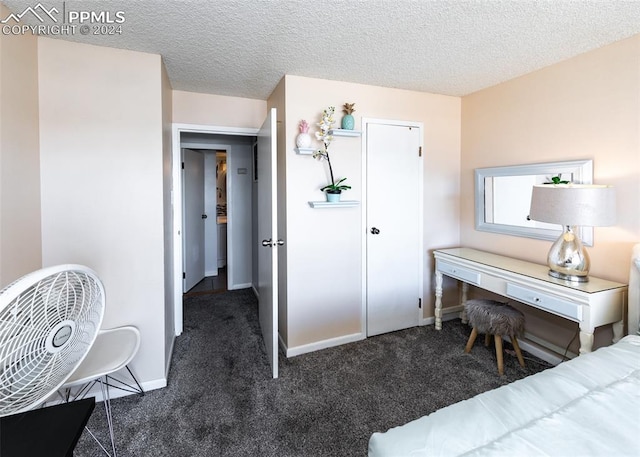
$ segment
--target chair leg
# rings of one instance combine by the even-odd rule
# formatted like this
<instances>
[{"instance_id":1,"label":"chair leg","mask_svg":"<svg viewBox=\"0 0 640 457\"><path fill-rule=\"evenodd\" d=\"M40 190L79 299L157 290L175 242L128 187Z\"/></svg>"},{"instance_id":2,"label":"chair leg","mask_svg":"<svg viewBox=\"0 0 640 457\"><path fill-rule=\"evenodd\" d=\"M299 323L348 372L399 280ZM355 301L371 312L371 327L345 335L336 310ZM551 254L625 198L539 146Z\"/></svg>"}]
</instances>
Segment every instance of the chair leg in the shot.
<instances>
[{"instance_id":1,"label":"chair leg","mask_svg":"<svg viewBox=\"0 0 640 457\"><path fill-rule=\"evenodd\" d=\"M115 444L112 415L109 393L108 381L105 376L104 382L100 381L101 390L104 400L105 411L108 424L109 431L112 447L113 454L112 457L117 457L117 454Z\"/></svg>"},{"instance_id":2,"label":"chair leg","mask_svg":"<svg viewBox=\"0 0 640 457\"><path fill-rule=\"evenodd\" d=\"M485 335L485 339L484 343L486 347L488 347L490 343L491 338L491 334L487 333Z\"/></svg>"},{"instance_id":3,"label":"chair leg","mask_svg":"<svg viewBox=\"0 0 640 457\"><path fill-rule=\"evenodd\" d=\"M139 382L129 367L130 366L125 366L125 367L129 374L130 379L136 384L132 385L130 380L125 381L121 378L117 378L112 375L106 375L106 381L107 385L112 388L116 388L126 392L134 393L144 397L145 393Z\"/></svg>"},{"instance_id":4,"label":"chair leg","mask_svg":"<svg viewBox=\"0 0 640 457\"><path fill-rule=\"evenodd\" d=\"M129 374L136 384L139 391L140 396L144 396L146 394L145 393L139 382L135 376L132 372L128 365L127 364L126 368Z\"/></svg>"},{"instance_id":5,"label":"chair leg","mask_svg":"<svg viewBox=\"0 0 640 457\"><path fill-rule=\"evenodd\" d=\"M465 353L469 353L471 350L476 338L477 338L478 333L476 329L477 328L473 328L465 348Z\"/></svg>"},{"instance_id":6,"label":"chair leg","mask_svg":"<svg viewBox=\"0 0 640 457\"><path fill-rule=\"evenodd\" d=\"M500 335L494 335L495 346L496 352L498 371L501 377L504 373L503 351L502 344L502 339Z\"/></svg>"},{"instance_id":7,"label":"chair leg","mask_svg":"<svg viewBox=\"0 0 640 457\"><path fill-rule=\"evenodd\" d=\"M518 343L517 338L513 336L511 336L511 341L517 356L520 366L524 368L525 367L525 363Z\"/></svg>"}]
</instances>

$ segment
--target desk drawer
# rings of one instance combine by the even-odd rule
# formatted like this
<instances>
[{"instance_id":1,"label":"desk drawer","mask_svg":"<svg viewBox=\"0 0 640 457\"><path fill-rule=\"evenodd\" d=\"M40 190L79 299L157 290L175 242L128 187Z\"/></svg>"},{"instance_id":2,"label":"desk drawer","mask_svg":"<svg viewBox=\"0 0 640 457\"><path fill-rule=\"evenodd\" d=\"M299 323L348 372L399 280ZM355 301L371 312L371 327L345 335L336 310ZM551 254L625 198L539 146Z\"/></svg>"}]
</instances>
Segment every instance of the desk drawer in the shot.
<instances>
[{"instance_id":1,"label":"desk drawer","mask_svg":"<svg viewBox=\"0 0 640 457\"><path fill-rule=\"evenodd\" d=\"M574 303L560 299L556 297L544 294L534 290L508 283L506 291L507 296L531 305L536 307L578 322L582 321L582 307Z\"/></svg>"},{"instance_id":2,"label":"desk drawer","mask_svg":"<svg viewBox=\"0 0 640 457\"><path fill-rule=\"evenodd\" d=\"M445 261L437 260L437 270L448 276L453 277L462 281L472 284L476 285L480 285L481 281L481 274L475 271L451 264Z\"/></svg>"}]
</instances>

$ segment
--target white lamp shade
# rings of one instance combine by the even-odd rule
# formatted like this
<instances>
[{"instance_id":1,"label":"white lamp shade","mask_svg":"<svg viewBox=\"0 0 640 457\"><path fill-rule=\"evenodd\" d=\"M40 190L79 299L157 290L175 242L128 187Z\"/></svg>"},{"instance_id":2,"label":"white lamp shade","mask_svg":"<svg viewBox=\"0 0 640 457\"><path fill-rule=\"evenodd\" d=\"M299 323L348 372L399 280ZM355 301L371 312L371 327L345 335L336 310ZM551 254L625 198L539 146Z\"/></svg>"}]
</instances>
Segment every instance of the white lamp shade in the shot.
<instances>
[{"instance_id":1,"label":"white lamp shade","mask_svg":"<svg viewBox=\"0 0 640 457\"><path fill-rule=\"evenodd\" d=\"M595 227L615 225L616 219L616 196L614 187L605 185L593 185L568 184L564 185L534 185L533 189L529 217L533 220L567 226L591 226Z\"/></svg>"}]
</instances>

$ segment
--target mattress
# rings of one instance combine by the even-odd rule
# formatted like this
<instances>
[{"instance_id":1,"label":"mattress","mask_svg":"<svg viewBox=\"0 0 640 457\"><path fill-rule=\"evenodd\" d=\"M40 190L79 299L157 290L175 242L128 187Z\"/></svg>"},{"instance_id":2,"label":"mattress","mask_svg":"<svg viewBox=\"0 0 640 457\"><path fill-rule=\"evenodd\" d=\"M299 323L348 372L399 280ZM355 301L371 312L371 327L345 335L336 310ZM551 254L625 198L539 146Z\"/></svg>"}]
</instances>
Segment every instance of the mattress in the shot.
<instances>
[{"instance_id":1,"label":"mattress","mask_svg":"<svg viewBox=\"0 0 640 457\"><path fill-rule=\"evenodd\" d=\"M416 420L382 433L374 433L369 440L369 457L455 456L640 456L640 336L628 335L612 346L602 348L521 380L452 405Z\"/></svg>"}]
</instances>

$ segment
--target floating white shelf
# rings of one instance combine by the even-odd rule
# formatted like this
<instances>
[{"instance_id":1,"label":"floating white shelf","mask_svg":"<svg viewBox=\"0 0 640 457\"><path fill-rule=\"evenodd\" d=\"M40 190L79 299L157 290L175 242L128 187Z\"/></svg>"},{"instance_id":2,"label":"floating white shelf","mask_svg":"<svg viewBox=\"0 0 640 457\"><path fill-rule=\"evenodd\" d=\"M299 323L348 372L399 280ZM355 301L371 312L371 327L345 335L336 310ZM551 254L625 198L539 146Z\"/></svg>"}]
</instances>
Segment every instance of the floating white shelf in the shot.
<instances>
[{"instance_id":1,"label":"floating white shelf","mask_svg":"<svg viewBox=\"0 0 640 457\"><path fill-rule=\"evenodd\" d=\"M294 149L297 154L304 155L312 155L316 150L316 148L296 148L298 147L294 148Z\"/></svg>"},{"instance_id":2,"label":"floating white shelf","mask_svg":"<svg viewBox=\"0 0 640 457\"><path fill-rule=\"evenodd\" d=\"M361 136L361 131L352 130L338 129L333 129L328 132L332 135L338 137L342 136L343 137L357 137Z\"/></svg>"},{"instance_id":3,"label":"floating white shelf","mask_svg":"<svg viewBox=\"0 0 640 457\"><path fill-rule=\"evenodd\" d=\"M308 204L313 208L329 208L334 207L332 208L343 207L353 207L361 205L359 201L352 201L347 200L343 201L336 202L318 201L309 201Z\"/></svg>"}]
</instances>

